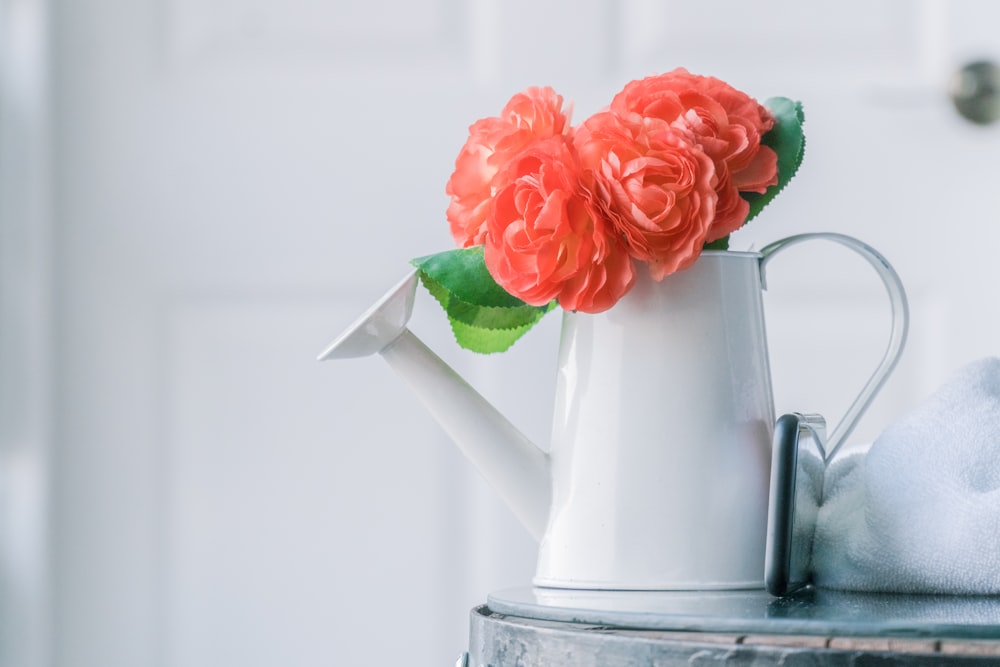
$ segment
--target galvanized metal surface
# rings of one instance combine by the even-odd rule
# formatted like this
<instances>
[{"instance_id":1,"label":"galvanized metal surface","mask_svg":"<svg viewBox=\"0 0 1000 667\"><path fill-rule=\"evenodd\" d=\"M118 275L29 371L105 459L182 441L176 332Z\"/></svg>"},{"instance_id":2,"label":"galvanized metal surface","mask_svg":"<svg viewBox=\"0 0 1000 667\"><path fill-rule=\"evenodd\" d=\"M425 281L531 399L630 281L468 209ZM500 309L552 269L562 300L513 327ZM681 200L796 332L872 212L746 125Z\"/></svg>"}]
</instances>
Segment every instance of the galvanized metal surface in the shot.
<instances>
[{"instance_id":1,"label":"galvanized metal surface","mask_svg":"<svg viewBox=\"0 0 1000 667\"><path fill-rule=\"evenodd\" d=\"M734 665L748 667L762 667L766 665L836 667L873 665L929 667L933 665L959 665L980 666L1000 664L1000 640L981 641L902 637L831 637L804 635L783 635L640 630L576 623L531 619L495 614L483 605L471 611L468 667L557 667L563 665L578 667L618 667L692 665Z\"/></svg>"}]
</instances>

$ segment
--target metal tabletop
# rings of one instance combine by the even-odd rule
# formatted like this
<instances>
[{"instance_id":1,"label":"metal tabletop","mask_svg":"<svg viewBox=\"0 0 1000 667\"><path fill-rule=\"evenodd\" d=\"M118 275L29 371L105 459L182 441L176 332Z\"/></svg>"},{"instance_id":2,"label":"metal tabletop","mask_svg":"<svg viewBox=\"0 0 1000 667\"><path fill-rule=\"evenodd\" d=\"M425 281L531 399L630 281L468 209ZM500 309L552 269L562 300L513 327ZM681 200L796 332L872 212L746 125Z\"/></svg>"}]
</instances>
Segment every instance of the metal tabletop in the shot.
<instances>
[{"instance_id":1,"label":"metal tabletop","mask_svg":"<svg viewBox=\"0 0 1000 667\"><path fill-rule=\"evenodd\" d=\"M762 591L654 592L625 591L587 591L521 587L491 593L485 605L472 611L468 665L556 666L671 665L675 664L804 665L902 664L911 665L1000 665L1000 597L870 594L808 589L787 598L775 598Z\"/></svg>"}]
</instances>

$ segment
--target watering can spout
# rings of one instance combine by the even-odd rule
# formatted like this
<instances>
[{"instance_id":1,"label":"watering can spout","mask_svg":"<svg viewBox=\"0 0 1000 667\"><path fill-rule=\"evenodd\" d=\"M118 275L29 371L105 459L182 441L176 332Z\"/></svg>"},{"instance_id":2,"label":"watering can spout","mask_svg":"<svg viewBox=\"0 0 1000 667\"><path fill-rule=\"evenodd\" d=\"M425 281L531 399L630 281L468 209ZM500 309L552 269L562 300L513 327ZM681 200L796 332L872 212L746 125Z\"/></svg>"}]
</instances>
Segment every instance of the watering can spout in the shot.
<instances>
[{"instance_id":1,"label":"watering can spout","mask_svg":"<svg viewBox=\"0 0 1000 667\"><path fill-rule=\"evenodd\" d=\"M484 398L407 328L414 302L418 276L415 270L394 287L321 353L318 360L353 358L379 353L411 389L466 456L480 471L497 491L533 537L540 540L546 527L551 491L548 455L529 440Z\"/></svg>"}]
</instances>

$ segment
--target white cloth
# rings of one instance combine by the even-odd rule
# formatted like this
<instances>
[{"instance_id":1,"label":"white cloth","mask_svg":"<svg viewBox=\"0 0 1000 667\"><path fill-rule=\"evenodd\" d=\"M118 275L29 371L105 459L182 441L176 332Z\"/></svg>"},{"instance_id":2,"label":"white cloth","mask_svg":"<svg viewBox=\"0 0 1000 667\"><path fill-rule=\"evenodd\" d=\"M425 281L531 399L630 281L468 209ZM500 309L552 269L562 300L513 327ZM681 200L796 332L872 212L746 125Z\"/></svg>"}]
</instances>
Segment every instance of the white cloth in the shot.
<instances>
[{"instance_id":1,"label":"white cloth","mask_svg":"<svg viewBox=\"0 0 1000 667\"><path fill-rule=\"evenodd\" d=\"M817 586L850 590L921 593L1000 594L1000 358L987 358L970 364L914 410L887 428L866 452L835 460L826 472L823 502L818 515L812 557L813 578Z\"/></svg>"}]
</instances>

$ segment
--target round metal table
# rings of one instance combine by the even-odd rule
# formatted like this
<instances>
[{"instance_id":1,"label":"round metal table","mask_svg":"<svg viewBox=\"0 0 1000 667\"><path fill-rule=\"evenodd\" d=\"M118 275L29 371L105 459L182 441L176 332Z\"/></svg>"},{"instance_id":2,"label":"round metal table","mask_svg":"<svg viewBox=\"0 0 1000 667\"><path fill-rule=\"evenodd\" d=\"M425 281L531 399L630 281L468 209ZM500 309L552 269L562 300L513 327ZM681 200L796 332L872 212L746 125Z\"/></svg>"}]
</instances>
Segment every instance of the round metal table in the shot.
<instances>
[{"instance_id":1,"label":"round metal table","mask_svg":"<svg viewBox=\"0 0 1000 667\"><path fill-rule=\"evenodd\" d=\"M787 598L774 598L764 591L674 592L584 591L523 587L491 593L486 604L471 611L470 650L458 663L476 667L516 667L572 665L579 667L698 665L1000 665L1000 597L979 597L867 594L808 589Z\"/></svg>"}]
</instances>

